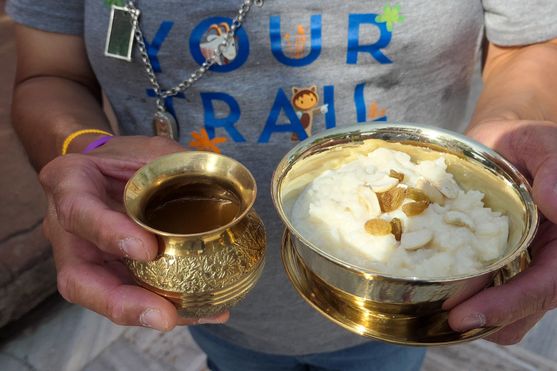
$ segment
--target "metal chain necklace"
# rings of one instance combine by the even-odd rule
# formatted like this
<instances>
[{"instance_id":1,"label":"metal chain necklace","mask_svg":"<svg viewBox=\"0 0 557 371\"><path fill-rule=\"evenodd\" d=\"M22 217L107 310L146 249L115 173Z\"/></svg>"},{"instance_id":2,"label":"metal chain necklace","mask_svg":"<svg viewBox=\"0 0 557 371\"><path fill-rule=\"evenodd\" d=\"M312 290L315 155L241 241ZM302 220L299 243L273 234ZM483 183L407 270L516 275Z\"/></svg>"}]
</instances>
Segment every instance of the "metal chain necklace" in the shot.
<instances>
[{"instance_id":1,"label":"metal chain necklace","mask_svg":"<svg viewBox=\"0 0 557 371\"><path fill-rule=\"evenodd\" d=\"M174 96L189 89L193 84L203 77L214 64L224 64L227 59L222 57L232 48L236 48L234 40L236 31L242 26L253 5L263 7L264 0L244 0L236 16L232 21L227 30L226 34L221 36L217 41L216 48L210 52L208 57L197 70L192 73L189 77L175 86L169 89L163 89L160 85L151 63L144 40L143 34L139 22L140 10L136 7L135 1L131 0L127 2L126 7L132 18L134 33L134 37L139 49L142 61L150 83L156 95L157 112L154 114L153 123L157 135L167 136L177 140L177 126L176 121L172 115L165 110L164 99L168 97ZM232 50L232 55L236 55L235 50Z\"/></svg>"}]
</instances>

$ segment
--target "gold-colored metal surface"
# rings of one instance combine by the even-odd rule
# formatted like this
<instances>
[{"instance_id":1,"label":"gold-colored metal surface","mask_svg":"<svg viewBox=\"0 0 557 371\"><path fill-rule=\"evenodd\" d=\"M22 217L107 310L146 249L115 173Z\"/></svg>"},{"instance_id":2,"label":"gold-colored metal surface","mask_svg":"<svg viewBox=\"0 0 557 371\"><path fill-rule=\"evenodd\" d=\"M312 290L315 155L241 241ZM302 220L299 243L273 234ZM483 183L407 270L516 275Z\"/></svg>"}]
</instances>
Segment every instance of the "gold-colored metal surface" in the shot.
<instances>
[{"instance_id":1,"label":"gold-colored metal surface","mask_svg":"<svg viewBox=\"0 0 557 371\"><path fill-rule=\"evenodd\" d=\"M460 333L454 331L447 325L448 312L439 309L441 303L434 301L431 306L426 305L421 308L414 305L399 304L390 308L386 303L375 302L350 294L331 285L326 282L308 268L292 243L290 233L286 230L283 238L281 254L288 277L299 294L312 306L330 320L347 329L360 335L396 344L419 346L428 346L452 344L469 341L486 336L498 330L498 328L483 328ZM501 280L497 284L501 284L505 281Z\"/></svg>"},{"instance_id":2,"label":"gold-colored metal surface","mask_svg":"<svg viewBox=\"0 0 557 371\"><path fill-rule=\"evenodd\" d=\"M448 310L488 286L501 284L526 268L528 263L527 249L537 231L538 219L537 209L532 199L527 181L514 167L495 152L461 135L435 128L401 124L386 125L371 124L328 131L302 142L290 151L276 168L272 184L272 198L287 229L282 249L283 261L289 277L297 291L312 305L331 320L356 333L390 342L411 345L447 344L466 341L487 335L497 329L480 329L461 334L451 330L447 321ZM376 271L347 255L342 256L328 246L314 246L302 235L290 221L290 210L298 196L309 183L325 170L337 168L363 154L367 154L379 146L405 152L417 161L444 156L450 172L464 189L475 189L484 193L486 206L508 215L510 226L508 245L505 255L485 267L482 271L458 276L429 278L395 276Z\"/></svg>"},{"instance_id":3,"label":"gold-colored metal surface","mask_svg":"<svg viewBox=\"0 0 557 371\"><path fill-rule=\"evenodd\" d=\"M124 192L124 202L128 215L139 225L157 236L159 243L159 256L152 262L126 261L128 267L138 284L172 301L184 317L205 317L214 315L228 309L244 297L255 284L259 277L263 268L266 239L262 221L253 209L256 195L256 186L254 178L245 167L236 161L225 156L204 152L182 152L159 158L141 168L129 181ZM221 186L225 185L238 196L240 203L240 212L232 221L215 229L201 233L185 234L169 233L155 229L146 224L144 213L145 205L149 198L168 181L177 177L204 178L208 187L213 182Z\"/></svg>"}]
</instances>

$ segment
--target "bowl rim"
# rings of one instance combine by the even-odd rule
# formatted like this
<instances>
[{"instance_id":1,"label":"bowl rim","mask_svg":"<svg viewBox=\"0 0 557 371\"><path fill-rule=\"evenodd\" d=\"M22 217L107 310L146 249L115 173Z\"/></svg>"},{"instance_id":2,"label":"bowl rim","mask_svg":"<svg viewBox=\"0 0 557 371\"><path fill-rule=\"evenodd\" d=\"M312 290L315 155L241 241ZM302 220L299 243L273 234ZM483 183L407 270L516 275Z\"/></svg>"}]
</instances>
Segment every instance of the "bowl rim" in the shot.
<instances>
[{"instance_id":1,"label":"bowl rim","mask_svg":"<svg viewBox=\"0 0 557 371\"><path fill-rule=\"evenodd\" d=\"M257 183L252 173L247 167L237 160L225 155L207 151L186 151L168 154L158 157L142 166L128 179L123 192L123 202L126 213L133 221L146 230L160 236L180 238L197 238L206 237L210 235L220 234L237 224L246 217L247 214L253 209L257 196ZM196 233L186 234L175 233L163 231L152 227L145 223L137 216L130 212L129 208L130 200L128 196L129 188L135 179L141 175L145 170L174 157L182 161L187 158L199 155L209 157L219 157L236 165L243 169L249 177L249 179L253 184L253 196L249 203L247 203L243 211L226 224L214 229Z\"/></svg>"},{"instance_id":2,"label":"bowl rim","mask_svg":"<svg viewBox=\"0 0 557 371\"><path fill-rule=\"evenodd\" d=\"M536 205L533 200L531 187L526 178L517 170L515 166L494 150L462 134L445 129L428 125L400 122L389 122L385 123L365 123L326 130L303 141L294 146L281 160L273 173L271 185L271 193L274 206L287 229L301 242L308 248L332 263L363 277L383 278L398 281L412 281L418 283L443 283L464 280L485 275L496 271L520 257L523 252L527 250L534 238L538 229L539 217ZM471 153L480 152L499 169L503 171L507 182L513 179L517 181L517 185L514 189L526 209L525 232L512 253L504 255L479 271L446 277L431 277L423 278L415 276L401 276L364 268L344 261L316 246L310 242L293 226L285 212L281 196L282 181L295 164L315 143L327 138L342 137L349 137L348 141L342 144L370 139L385 139L372 137L363 138L367 134L385 132L392 130L419 133L428 138L447 137L457 140L461 148L469 149ZM478 158L466 156L468 160L478 163ZM453 151L444 147L449 154L459 155Z\"/></svg>"}]
</instances>

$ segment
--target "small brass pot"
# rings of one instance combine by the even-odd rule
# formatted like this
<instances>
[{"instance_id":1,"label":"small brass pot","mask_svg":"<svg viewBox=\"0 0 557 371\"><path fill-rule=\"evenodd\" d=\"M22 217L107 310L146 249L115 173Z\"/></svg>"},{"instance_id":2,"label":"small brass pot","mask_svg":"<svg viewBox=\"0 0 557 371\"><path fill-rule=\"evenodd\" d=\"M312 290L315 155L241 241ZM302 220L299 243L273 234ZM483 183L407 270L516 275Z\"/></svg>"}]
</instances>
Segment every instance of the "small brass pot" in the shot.
<instances>
[{"instance_id":1,"label":"small brass pot","mask_svg":"<svg viewBox=\"0 0 557 371\"><path fill-rule=\"evenodd\" d=\"M376 123L326 131L298 144L280 162L274 174L272 184L272 197L279 214L286 226L282 247L283 263L293 286L306 301L330 320L357 334L393 343L408 345L437 345L457 343L483 337L494 332L498 328L480 328L461 333L453 331L448 324L448 310L485 288L503 283L525 269L529 262L528 248L534 237L538 226L538 214L527 181L512 165L494 151L459 134L435 128L403 124L374 124ZM312 244L291 221L291 209L298 196L309 183L324 171L337 168L361 155L365 155L378 147L384 147L408 153L415 161L438 158L443 153L449 169L462 188L483 191L487 206L508 216L510 224L509 236L506 253L479 272L457 276L434 278L396 276L364 268L353 261L349 262L334 255L333 249Z\"/></svg>"},{"instance_id":2,"label":"small brass pot","mask_svg":"<svg viewBox=\"0 0 557 371\"><path fill-rule=\"evenodd\" d=\"M161 157L149 163L137 171L127 184L124 193L124 203L127 213L138 225L155 234L159 242L159 254L155 261L147 262L127 260L126 264L138 284L166 298L175 304L181 316L196 318L215 315L231 307L244 297L255 284L263 270L266 241L263 223L252 207L256 198L256 184L252 175L242 164L228 157L206 152L182 152ZM203 185L210 187L214 184L223 185L236 196L240 203L238 215L228 223L212 230L191 234L182 234L170 233L156 229L147 224L144 215L146 205L152 195L164 185L177 178L184 179L203 179Z\"/></svg>"}]
</instances>

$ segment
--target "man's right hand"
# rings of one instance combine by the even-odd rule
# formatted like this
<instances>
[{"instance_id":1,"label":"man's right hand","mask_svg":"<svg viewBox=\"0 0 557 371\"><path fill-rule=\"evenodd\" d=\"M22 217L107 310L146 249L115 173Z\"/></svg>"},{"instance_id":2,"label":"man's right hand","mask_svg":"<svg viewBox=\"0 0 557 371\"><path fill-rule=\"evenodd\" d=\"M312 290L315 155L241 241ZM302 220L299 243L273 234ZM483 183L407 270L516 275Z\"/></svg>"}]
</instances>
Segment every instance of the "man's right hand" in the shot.
<instances>
[{"instance_id":1,"label":"man's right hand","mask_svg":"<svg viewBox=\"0 0 557 371\"><path fill-rule=\"evenodd\" d=\"M202 323L224 323L228 318L228 312L215 317L193 320L180 318L173 304L162 297L135 285L125 266L121 262L122 257L145 261L154 259L158 250L156 238L135 224L124 212L122 204L123 190L127 181L137 169L156 157L185 150L173 140L157 137L114 137L106 144L87 155L71 154L54 159L43 168L40 174L40 180L48 199L48 211L43 224L44 233L52 244L57 271L59 293L68 301L81 305L98 313L121 325L139 325L163 331L171 330L174 326Z\"/></svg>"}]
</instances>

